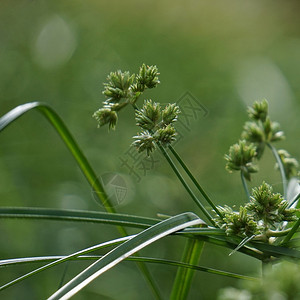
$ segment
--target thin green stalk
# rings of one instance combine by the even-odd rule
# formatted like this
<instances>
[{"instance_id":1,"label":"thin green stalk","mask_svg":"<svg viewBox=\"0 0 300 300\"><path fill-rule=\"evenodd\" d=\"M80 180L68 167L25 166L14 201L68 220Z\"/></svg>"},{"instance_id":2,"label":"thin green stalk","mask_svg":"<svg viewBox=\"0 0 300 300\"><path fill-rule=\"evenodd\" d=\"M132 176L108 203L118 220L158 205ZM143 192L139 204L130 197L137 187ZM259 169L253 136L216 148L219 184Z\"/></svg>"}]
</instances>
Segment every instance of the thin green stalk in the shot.
<instances>
[{"instance_id":1,"label":"thin green stalk","mask_svg":"<svg viewBox=\"0 0 300 300\"><path fill-rule=\"evenodd\" d=\"M57 289L61 288L63 286L64 280L65 280L69 265L70 261L68 261L65 266L64 269L60 282Z\"/></svg>"},{"instance_id":2,"label":"thin green stalk","mask_svg":"<svg viewBox=\"0 0 300 300\"><path fill-rule=\"evenodd\" d=\"M183 213L162 221L144 230L122 244L112 250L100 259L85 269L53 294L52 296L47 299L51 300L68 299L77 293L82 289L104 273L117 265L129 256L141 250L155 242L162 239L171 234L177 231L191 226L200 225L202 222L200 218L192 213Z\"/></svg>"},{"instance_id":3,"label":"thin green stalk","mask_svg":"<svg viewBox=\"0 0 300 300\"><path fill-rule=\"evenodd\" d=\"M243 186L245 192L248 200L250 200L250 195L248 187L246 181L245 177L243 173L243 171L240 172L241 176L241 179Z\"/></svg>"},{"instance_id":4,"label":"thin green stalk","mask_svg":"<svg viewBox=\"0 0 300 300\"><path fill-rule=\"evenodd\" d=\"M269 143L267 143L267 145L271 150L275 158L279 168L283 184L283 191L284 197L286 200L287 192L287 180L283 164L281 158L279 156L277 151L275 147Z\"/></svg>"},{"instance_id":5,"label":"thin green stalk","mask_svg":"<svg viewBox=\"0 0 300 300\"><path fill-rule=\"evenodd\" d=\"M203 189L184 162L181 158L180 156L172 146L173 145L169 145L168 147L174 156L185 171L199 191L203 196L207 202L220 217L223 218L223 216L222 214L214 204L212 201Z\"/></svg>"},{"instance_id":6,"label":"thin green stalk","mask_svg":"<svg viewBox=\"0 0 300 300\"><path fill-rule=\"evenodd\" d=\"M164 147L159 143L157 143L157 145L169 164L180 181L188 193L207 218L215 227L215 222L214 222L212 217L211 216L199 200L192 191L186 182L181 174ZM139 109L136 104L132 104L134 110L139 110Z\"/></svg>"},{"instance_id":7,"label":"thin green stalk","mask_svg":"<svg viewBox=\"0 0 300 300\"><path fill-rule=\"evenodd\" d=\"M180 267L177 271L170 298L172 300L182 300L186 299L191 286L192 280L194 274L194 270ZM195 239L188 239L186 243L183 255L181 261L190 265L197 265L199 261L203 248L205 242Z\"/></svg>"},{"instance_id":8,"label":"thin green stalk","mask_svg":"<svg viewBox=\"0 0 300 300\"><path fill-rule=\"evenodd\" d=\"M290 231L281 243L281 245L284 245L282 246L286 245L297 231L300 225L300 217L297 221L290 230Z\"/></svg>"},{"instance_id":9,"label":"thin green stalk","mask_svg":"<svg viewBox=\"0 0 300 300\"><path fill-rule=\"evenodd\" d=\"M202 266L192 265L176 261L164 259L148 257L140 257L130 256L124 260L129 261L142 261L146 263L159 264L170 266L181 267L209 273L217 275L229 277L237 279L256 281L260 279L259 278L238 274L233 273ZM0 262L3 266L10 266L22 264L38 263L51 262L60 260L64 258L64 256L48 256L44 257L30 257L6 260L6 263L1 261ZM103 255L82 255L75 257L71 258L67 261L87 261L91 260L94 261L100 259Z\"/></svg>"},{"instance_id":10,"label":"thin green stalk","mask_svg":"<svg viewBox=\"0 0 300 300\"><path fill-rule=\"evenodd\" d=\"M207 218L214 226L216 225L212 217L211 216L190 188L181 174L174 163L171 158L168 154L163 146L158 143L159 144L157 144L160 150L166 159L176 175L188 193L196 204Z\"/></svg>"},{"instance_id":11,"label":"thin green stalk","mask_svg":"<svg viewBox=\"0 0 300 300\"><path fill-rule=\"evenodd\" d=\"M102 249L108 247L117 245L126 241L133 237L134 236L127 236L99 244L85 249L72 254L67 256L63 256L47 264L21 276L16 279L11 281L8 283L1 286L0 287L0 291L1 291L23 280L50 268L55 266L64 262L66 262L81 255L87 254L97 250Z\"/></svg>"},{"instance_id":12,"label":"thin green stalk","mask_svg":"<svg viewBox=\"0 0 300 300\"><path fill-rule=\"evenodd\" d=\"M45 104L37 102L32 102L21 105L15 108L0 118L0 132L9 125L25 113L33 109L38 111L47 119L57 132L75 159L82 172L93 189L97 198L107 212L112 213L116 212L111 203L105 191L96 174L70 132L60 117L52 108ZM138 265L142 272L146 280L149 284L157 299L161 299L160 293L146 266L143 262L139 262ZM123 226L116 226L122 236L126 236L128 235Z\"/></svg>"},{"instance_id":13,"label":"thin green stalk","mask_svg":"<svg viewBox=\"0 0 300 300\"><path fill-rule=\"evenodd\" d=\"M300 193L297 195L296 195L289 205L289 208L293 206L299 199L300 197Z\"/></svg>"},{"instance_id":14,"label":"thin green stalk","mask_svg":"<svg viewBox=\"0 0 300 300\"><path fill-rule=\"evenodd\" d=\"M275 231L271 230L270 229L266 231L266 234L267 238L272 237L280 237L285 236L290 233L290 232L292 228L287 228L289 229L279 231Z\"/></svg>"}]
</instances>

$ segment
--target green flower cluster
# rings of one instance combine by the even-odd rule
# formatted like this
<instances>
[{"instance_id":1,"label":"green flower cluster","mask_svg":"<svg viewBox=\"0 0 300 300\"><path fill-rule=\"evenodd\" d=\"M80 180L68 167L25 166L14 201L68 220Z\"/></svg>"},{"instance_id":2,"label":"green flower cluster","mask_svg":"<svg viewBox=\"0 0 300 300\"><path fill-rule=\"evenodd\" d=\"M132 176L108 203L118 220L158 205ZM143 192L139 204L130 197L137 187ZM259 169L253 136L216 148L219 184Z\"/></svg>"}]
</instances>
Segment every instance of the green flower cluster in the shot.
<instances>
[{"instance_id":1,"label":"green flower cluster","mask_svg":"<svg viewBox=\"0 0 300 300\"><path fill-rule=\"evenodd\" d=\"M277 225L285 221L289 222L297 220L297 216L295 214L298 210L293 208L289 208L289 203L278 193L273 193L272 187L263 181L262 185L252 190L252 195L249 202L245 206L241 206L238 213L227 206L223 207L218 207L224 217L217 216L215 220L216 224L221 228L225 229L226 233L229 235L250 236L255 235L261 235L265 238L268 230L276 229Z\"/></svg>"},{"instance_id":2,"label":"green flower cluster","mask_svg":"<svg viewBox=\"0 0 300 300\"><path fill-rule=\"evenodd\" d=\"M226 165L226 169L230 172L234 170L240 170L245 177L246 179L251 180L251 178L250 174L258 171L257 167L254 163L254 158L255 160L257 154L255 145L253 143L249 144L244 140L240 140L238 143L231 146L229 150L229 154L225 155L225 160L227 161Z\"/></svg>"},{"instance_id":3,"label":"green flower cluster","mask_svg":"<svg viewBox=\"0 0 300 300\"><path fill-rule=\"evenodd\" d=\"M127 71L123 72L119 70L115 72L110 73L107 78L107 83L104 83L104 89L103 93L107 99L103 103L103 107L96 111L93 116L98 122L98 126L100 127L108 124L109 129L115 129L118 118L117 112L129 104L135 104L139 96L148 88L148 89L156 87L159 83L158 77L159 73L156 66L146 66L144 63L140 68L138 75L131 74Z\"/></svg>"},{"instance_id":4,"label":"green flower cluster","mask_svg":"<svg viewBox=\"0 0 300 300\"><path fill-rule=\"evenodd\" d=\"M235 212L227 205L223 207L219 206L218 207L224 218L218 217L214 220L219 228L225 229L226 234L229 235L247 236L258 235L260 232L258 224L254 220L252 216L248 214L247 208L240 206L239 212Z\"/></svg>"},{"instance_id":5,"label":"green flower cluster","mask_svg":"<svg viewBox=\"0 0 300 300\"><path fill-rule=\"evenodd\" d=\"M177 120L180 111L179 107L175 104L169 104L162 109L160 104L152 101L153 100L145 100L143 107L140 110L136 109L136 123L143 131L139 134L133 137L136 140L132 143L137 149L140 152L146 151L148 156L149 156L151 152L155 150L157 142L165 146L175 141L177 133L173 125Z\"/></svg>"},{"instance_id":6,"label":"green flower cluster","mask_svg":"<svg viewBox=\"0 0 300 300\"><path fill-rule=\"evenodd\" d=\"M252 197L250 198L250 202L246 205L246 209L251 213L253 213L253 217L257 222L262 221L266 225L273 227L275 227L275 223L279 223L285 221L293 221L297 220L295 213L296 209L292 208L288 208L289 203L284 199L280 193L273 193L273 188L269 185L267 183L263 182L261 186L252 190Z\"/></svg>"},{"instance_id":7,"label":"green flower cluster","mask_svg":"<svg viewBox=\"0 0 300 300\"><path fill-rule=\"evenodd\" d=\"M289 179L293 177L299 176L299 165L298 161L289 154L286 150L282 149L281 149L277 151L283 165L286 177ZM279 167L277 163L275 166L276 169L279 169Z\"/></svg>"},{"instance_id":8,"label":"green flower cluster","mask_svg":"<svg viewBox=\"0 0 300 300\"><path fill-rule=\"evenodd\" d=\"M271 121L268 112L268 103L265 99L261 102L255 102L252 107L248 107L248 114L250 121L246 122L244 126L244 130L242 133L241 137L250 143L254 143L257 148L257 157L260 158L264 151L265 147L267 143L275 142L284 139L284 133L280 129L279 123Z\"/></svg>"},{"instance_id":9,"label":"green flower cluster","mask_svg":"<svg viewBox=\"0 0 300 300\"><path fill-rule=\"evenodd\" d=\"M268 103L266 99L260 102L254 102L253 106L248 108L248 114L250 121L246 122L243 128L243 131L241 135L241 140L236 144L230 147L229 154L225 155L226 165L226 169L230 172L237 170L240 170L246 179L250 181L251 178L250 174L258 171L258 168L254 162L262 157L266 145L270 145L272 143L284 139L284 133L280 129L279 123L271 121L268 111ZM294 176L297 176L299 163L284 150L280 150L278 154L281 160L285 170L285 174L288 179Z\"/></svg>"}]
</instances>

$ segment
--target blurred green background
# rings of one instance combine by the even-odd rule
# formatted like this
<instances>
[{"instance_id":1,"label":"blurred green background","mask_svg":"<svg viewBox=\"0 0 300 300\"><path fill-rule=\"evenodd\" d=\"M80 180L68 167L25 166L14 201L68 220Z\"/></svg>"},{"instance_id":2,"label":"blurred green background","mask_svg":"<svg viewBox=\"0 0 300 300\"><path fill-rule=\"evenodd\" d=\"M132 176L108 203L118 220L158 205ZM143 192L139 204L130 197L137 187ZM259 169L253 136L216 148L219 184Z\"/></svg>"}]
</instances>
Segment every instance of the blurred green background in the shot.
<instances>
[{"instance_id":1,"label":"blurred green background","mask_svg":"<svg viewBox=\"0 0 300 300\"><path fill-rule=\"evenodd\" d=\"M205 116L201 113L190 122L189 131L183 131L183 137L175 147L216 204L242 204L245 200L238 173L230 175L224 169L224 154L239 137L247 117L246 106L259 99L268 98L271 117L279 121L288 139L277 146L286 148L292 155L299 158L300 64L300 1L294 1L128 1L67 1L1 0L0 5L0 115L25 102L40 101L50 104L61 116L99 175L109 172L118 173L126 181L127 193L123 202L116 208L118 212L154 217L159 213L171 215L186 211L199 212L161 156L156 155L157 164L143 175L140 182L121 165L120 158L124 157L137 130L132 109L122 110L117 130L109 133L107 128L97 129L97 125L90 115L103 104L102 85L109 72L120 69L136 73L142 63L157 65L161 74L158 88L146 92L144 96L160 102L176 102L188 91L209 113ZM23 117L0 134L0 192L1 206L28 206L97 210L104 211L94 200L90 187L56 133L38 113L32 112ZM7 220L1 219L0 224L0 259L17 257L66 254L117 237L117 231L111 226L43 221ZM77 295L74 299L152 299L148 288L134 264L127 261L101 277ZM65 267L56 267L3 292L1 299L44 299L58 288ZM228 257L228 251L216 246L206 245L200 264L250 275L259 274L259 263L240 254ZM195 277L189 299L214 299L220 288L230 285L237 286L238 281L198 272ZM185 240L177 237L169 237L142 251L144 255L180 260ZM274 163L272 156L267 152L260 166L261 172L253 177L252 186L260 183L263 178L280 191L280 175L273 171ZM169 295L176 271L173 267L149 265L165 296ZM0 283L3 284L30 270L32 266L0 268ZM68 266L66 281L78 273L87 263L73 263Z\"/></svg>"}]
</instances>

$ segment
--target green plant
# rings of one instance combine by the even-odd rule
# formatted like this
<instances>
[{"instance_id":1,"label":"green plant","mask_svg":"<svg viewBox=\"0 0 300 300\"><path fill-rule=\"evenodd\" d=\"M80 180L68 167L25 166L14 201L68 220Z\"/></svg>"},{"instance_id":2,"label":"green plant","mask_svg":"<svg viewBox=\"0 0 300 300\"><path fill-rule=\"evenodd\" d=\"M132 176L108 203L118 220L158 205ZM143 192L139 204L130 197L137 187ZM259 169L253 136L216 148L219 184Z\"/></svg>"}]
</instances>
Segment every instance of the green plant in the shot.
<instances>
[{"instance_id":1,"label":"green plant","mask_svg":"<svg viewBox=\"0 0 300 300\"><path fill-rule=\"evenodd\" d=\"M0 218L19 218L59 220L82 222L96 222L116 226L123 237L93 246L62 257L31 257L1 260L0 266L5 266L39 262L48 262L44 266L36 269L0 287L3 290L27 278L61 263L77 260L93 260L92 264L56 291L48 299L69 299L92 281L125 259L137 262L152 291L155 298L162 299L159 287L146 265L150 263L163 264L178 267L170 299L187 299L193 276L195 270L251 281L259 281L261 279L205 267L198 265L204 243L212 243L232 250L231 254L237 251L261 261L263 267L285 259L299 261L300 254L294 242L300 223L295 206L300 194L287 193L288 189L297 189L299 184L293 180L299 163L284 150L277 150L272 143L284 138L277 122L272 122L269 116L267 101L257 102L248 110L250 121L246 123L240 141L229 149L229 154L225 156L228 172L239 171L248 201L236 211L228 206L217 206L206 193L172 145L177 136L175 124L180 114L180 108L175 103L164 106L151 100L145 100L139 109L138 100L147 89L155 88L159 83L157 67L143 64L137 75L119 71L110 73L105 84L103 93L106 98L102 107L93 114L100 127L108 125L109 129L116 129L120 111L126 106L131 106L135 111L136 124L142 131L133 137L133 144L139 152L145 152L149 155L156 150L160 150L166 160L191 198L199 208L203 220L195 213L188 212L164 219L118 214L112 205L101 183L97 178L91 166L60 117L48 106L38 102L24 104L12 110L0 119L0 131L30 110L37 110L47 119L63 140L73 156L107 212L103 213L90 211L59 210L40 208L1 207ZM265 152L265 146L270 148L276 160L276 164L282 177L283 187L283 195L274 192L271 186L264 182L250 193L247 184L251 179L251 174L258 172L257 163ZM186 246L181 261L172 261L167 259L139 256L137 252L156 241L169 235L178 235L186 239ZM116 246L103 257L88 254L109 246ZM196 196L182 174L187 176L195 186L201 198ZM125 227L140 228L140 232L134 235L128 235ZM294 196L290 199L286 198L287 194ZM295 183L288 186L288 180Z\"/></svg>"}]
</instances>

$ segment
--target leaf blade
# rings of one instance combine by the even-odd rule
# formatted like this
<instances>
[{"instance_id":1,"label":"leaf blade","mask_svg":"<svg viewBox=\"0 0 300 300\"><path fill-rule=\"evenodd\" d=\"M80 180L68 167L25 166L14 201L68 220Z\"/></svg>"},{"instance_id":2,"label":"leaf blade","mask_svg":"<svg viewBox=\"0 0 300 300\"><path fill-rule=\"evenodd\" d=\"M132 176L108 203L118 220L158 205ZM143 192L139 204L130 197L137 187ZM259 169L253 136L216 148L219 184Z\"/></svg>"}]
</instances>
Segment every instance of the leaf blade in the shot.
<instances>
[{"instance_id":1,"label":"leaf blade","mask_svg":"<svg viewBox=\"0 0 300 300\"><path fill-rule=\"evenodd\" d=\"M64 299L68 299L74 295L96 278L126 258L131 255L159 239L160 239L172 233L184 228L201 223L201 220L195 215L191 213L185 213L180 215L179 215L160 222L143 231L128 241L117 247L111 251L99 260L94 263L75 277L50 297L48 298L49 300Z\"/></svg>"}]
</instances>

